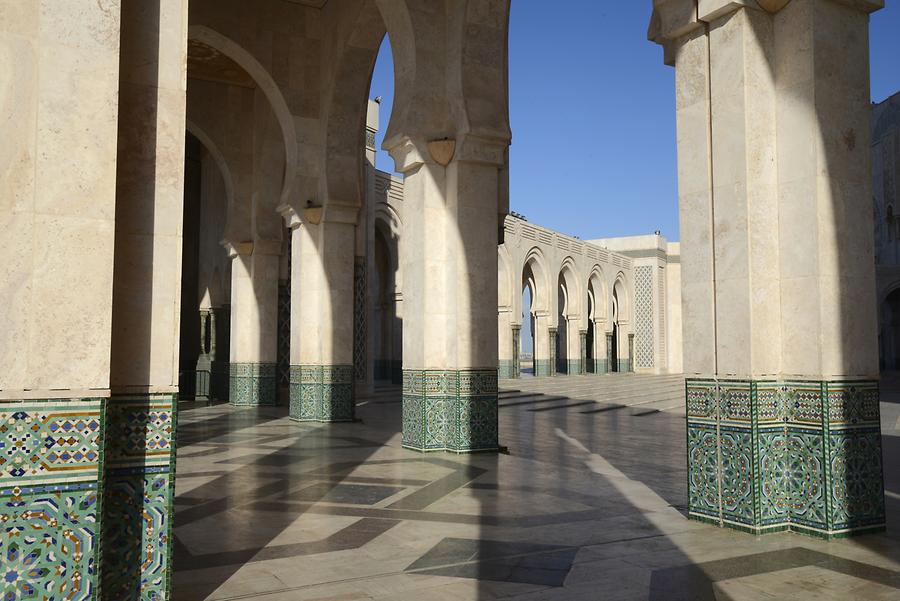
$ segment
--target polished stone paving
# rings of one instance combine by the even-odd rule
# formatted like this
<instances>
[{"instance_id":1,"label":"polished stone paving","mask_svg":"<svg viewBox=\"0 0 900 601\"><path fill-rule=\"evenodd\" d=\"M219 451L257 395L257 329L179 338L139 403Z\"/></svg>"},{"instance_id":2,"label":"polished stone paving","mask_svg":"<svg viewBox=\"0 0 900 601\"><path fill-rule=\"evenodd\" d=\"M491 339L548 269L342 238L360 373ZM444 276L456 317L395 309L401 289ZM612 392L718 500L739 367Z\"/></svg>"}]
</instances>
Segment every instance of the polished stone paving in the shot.
<instances>
[{"instance_id":1,"label":"polished stone paving","mask_svg":"<svg viewBox=\"0 0 900 601\"><path fill-rule=\"evenodd\" d=\"M786 533L755 537L694 522L684 518L686 485L683 380L678 376L590 375L504 381L500 404L502 455L459 456L445 453L424 455L401 449L399 389L385 389L358 401L358 423L328 425L291 423L282 407L260 409L182 405L180 409L175 541L174 601L212 600L419 601L513 599L534 600L798 600L900 600L900 378L887 379L882 405L889 532L830 542Z\"/></svg>"}]
</instances>

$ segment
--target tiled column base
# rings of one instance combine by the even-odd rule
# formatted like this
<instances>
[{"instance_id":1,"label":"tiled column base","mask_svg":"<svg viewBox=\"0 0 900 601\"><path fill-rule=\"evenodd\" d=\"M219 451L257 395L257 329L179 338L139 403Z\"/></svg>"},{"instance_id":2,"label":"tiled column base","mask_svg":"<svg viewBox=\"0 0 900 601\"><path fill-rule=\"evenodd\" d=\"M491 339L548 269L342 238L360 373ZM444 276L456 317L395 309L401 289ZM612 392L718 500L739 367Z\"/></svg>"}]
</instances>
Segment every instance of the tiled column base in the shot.
<instances>
[{"instance_id":1,"label":"tiled column base","mask_svg":"<svg viewBox=\"0 0 900 601\"><path fill-rule=\"evenodd\" d=\"M165 601L171 599L172 535L174 508L176 417L174 409L175 395L113 396L108 405L103 494L103 599L113 601Z\"/></svg>"},{"instance_id":2,"label":"tiled column base","mask_svg":"<svg viewBox=\"0 0 900 601\"><path fill-rule=\"evenodd\" d=\"M501 379L510 379L518 377L518 373L515 367L515 362L512 360L500 360L498 368L498 377Z\"/></svg>"},{"instance_id":3,"label":"tiled column base","mask_svg":"<svg viewBox=\"0 0 900 601\"><path fill-rule=\"evenodd\" d=\"M788 529L827 538L884 530L884 507L878 382L690 380L686 382L689 488L689 514L693 518L759 534Z\"/></svg>"},{"instance_id":4,"label":"tiled column base","mask_svg":"<svg viewBox=\"0 0 900 601\"><path fill-rule=\"evenodd\" d=\"M448 451L460 453L498 450L498 395L497 372L493 370L466 370L454 371L404 370L403 385L403 447L420 451Z\"/></svg>"},{"instance_id":5,"label":"tiled column base","mask_svg":"<svg viewBox=\"0 0 900 601\"><path fill-rule=\"evenodd\" d=\"M631 359L618 359L618 372L623 373L631 372L632 368Z\"/></svg>"},{"instance_id":6,"label":"tiled column base","mask_svg":"<svg viewBox=\"0 0 900 601\"><path fill-rule=\"evenodd\" d=\"M0 587L4 599L65 599L92 601L99 597L100 535L101 521L99 497L102 489L103 443L106 427L105 412L106 398L84 398L14 401L0 400L0 513L2 572Z\"/></svg>"},{"instance_id":7,"label":"tiled column base","mask_svg":"<svg viewBox=\"0 0 900 601\"><path fill-rule=\"evenodd\" d=\"M534 360L534 372L536 377L544 377L551 376L553 372L551 360Z\"/></svg>"},{"instance_id":8,"label":"tiled column base","mask_svg":"<svg viewBox=\"0 0 900 601\"><path fill-rule=\"evenodd\" d=\"M594 359L594 374L604 374L609 371L608 366L608 361L605 359Z\"/></svg>"},{"instance_id":9,"label":"tiled column base","mask_svg":"<svg viewBox=\"0 0 900 601\"><path fill-rule=\"evenodd\" d=\"M579 360L567 360L567 375L582 375L582 367L583 363Z\"/></svg>"},{"instance_id":10,"label":"tiled column base","mask_svg":"<svg viewBox=\"0 0 900 601\"><path fill-rule=\"evenodd\" d=\"M229 371L230 375L229 397L232 405L244 406L275 405L277 400L276 363L231 363Z\"/></svg>"},{"instance_id":11,"label":"tiled column base","mask_svg":"<svg viewBox=\"0 0 900 601\"><path fill-rule=\"evenodd\" d=\"M324 366L320 365L292 365L290 377L290 419L297 421L336 422L354 421L355 413L355 403L353 385L353 365Z\"/></svg>"}]
</instances>

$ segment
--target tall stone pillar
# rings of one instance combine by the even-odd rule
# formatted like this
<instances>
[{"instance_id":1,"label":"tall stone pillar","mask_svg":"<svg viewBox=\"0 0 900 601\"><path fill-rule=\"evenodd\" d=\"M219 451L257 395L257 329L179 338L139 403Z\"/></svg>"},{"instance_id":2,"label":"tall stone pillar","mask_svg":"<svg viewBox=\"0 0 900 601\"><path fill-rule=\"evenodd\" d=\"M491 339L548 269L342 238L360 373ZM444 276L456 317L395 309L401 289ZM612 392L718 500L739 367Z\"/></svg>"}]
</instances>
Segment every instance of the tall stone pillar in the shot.
<instances>
[{"instance_id":1,"label":"tall stone pillar","mask_svg":"<svg viewBox=\"0 0 900 601\"><path fill-rule=\"evenodd\" d=\"M567 375L581 375L584 363L582 356L582 350L583 348L580 328L580 317L571 316L566 319L566 327L567 331L566 342L566 371Z\"/></svg>"},{"instance_id":2,"label":"tall stone pillar","mask_svg":"<svg viewBox=\"0 0 900 601\"><path fill-rule=\"evenodd\" d=\"M606 365L606 373L610 373L617 370L618 365L613 365L614 349L614 334L607 332L605 338L606 358L607 356Z\"/></svg>"},{"instance_id":3,"label":"tall stone pillar","mask_svg":"<svg viewBox=\"0 0 900 601\"><path fill-rule=\"evenodd\" d=\"M521 360L520 356L521 340L521 324L514 324L511 326L512 334L512 351L513 355L512 364L512 378L519 378L521 371Z\"/></svg>"},{"instance_id":4,"label":"tall stone pillar","mask_svg":"<svg viewBox=\"0 0 900 601\"><path fill-rule=\"evenodd\" d=\"M556 376L558 372L557 367L558 358L557 354L558 338L558 333L557 328L551 326L548 330L548 337L550 372L548 375L552 376Z\"/></svg>"},{"instance_id":5,"label":"tall stone pillar","mask_svg":"<svg viewBox=\"0 0 900 601\"><path fill-rule=\"evenodd\" d=\"M242 406L275 405L277 401L276 357L277 353L277 315L280 242L261 242L228 243L227 249L232 260L232 273L229 383L231 404Z\"/></svg>"},{"instance_id":6,"label":"tall stone pillar","mask_svg":"<svg viewBox=\"0 0 900 601\"><path fill-rule=\"evenodd\" d=\"M604 374L608 372L608 359L605 326L604 322L597 318L594 322L594 334L593 341L594 347L593 351L594 369L594 374Z\"/></svg>"},{"instance_id":7,"label":"tall stone pillar","mask_svg":"<svg viewBox=\"0 0 900 601\"><path fill-rule=\"evenodd\" d=\"M551 319L549 314L543 313L534 313L534 342L533 351L534 373L535 377L546 377L555 374L555 333L551 341L551 331L550 327Z\"/></svg>"},{"instance_id":8,"label":"tall stone pillar","mask_svg":"<svg viewBox=\"0 0 900 601\"><path fill-rule=\"evenodd\" d=\"M398 169L405 174L405 210L400 251L404 290L403 383L403 446L421 451L444 450L456 452L493 451L498 449L497 328L497 270L499 172L507 144L466 136L447 152L450 142L433 149L442 163L437 162L429 145L404 138L391 151Z\"/></svg>"},{"instance_id":9,"label":"tall stone pillar","mask_svg":"<svg viewBox=\"0 0 900 601\"><path fill-rule=\"evenodd\" d=\"M773 12L723 1L702 3L699 15L691 2L658 1L650 36L666 46L666 58L676 66L680 209L681 213L685 368L687 383L689 507L691 517L756 533L792 529L828 538L884 528L884 510L880 434L869 141L868 13L883 5L881 1L796 0L766 4Z\"/></svg>"},{"instance_id":10,"label":"tall stone pillar","mask_svg":"<svg viewBox=\"0 0 900 601\"><path fill-rule=\"evenodd\" d=\"M501 309L498 313L498 354L499 358L498 373L499 378L504 379L515 378L517 375L514 368L515 343L513 339L513 327L511 320L512 312L508 309Z\"/></svg>"},{"instance_id":11,"label":"tall stone pillar","mask_svg":"<svg viewBox=\"0 0 900 601\"><path fill-rule=\"evenodd\" d=\"M355 414L355 398L353 378L354 332L354 281L356 222L358 208L333 206L305 210L301 216L288 206L281 211L292 232L291 292L292 306L290 418L296 421L334 422L353 421Z\"/></svg>"}]
</instances>

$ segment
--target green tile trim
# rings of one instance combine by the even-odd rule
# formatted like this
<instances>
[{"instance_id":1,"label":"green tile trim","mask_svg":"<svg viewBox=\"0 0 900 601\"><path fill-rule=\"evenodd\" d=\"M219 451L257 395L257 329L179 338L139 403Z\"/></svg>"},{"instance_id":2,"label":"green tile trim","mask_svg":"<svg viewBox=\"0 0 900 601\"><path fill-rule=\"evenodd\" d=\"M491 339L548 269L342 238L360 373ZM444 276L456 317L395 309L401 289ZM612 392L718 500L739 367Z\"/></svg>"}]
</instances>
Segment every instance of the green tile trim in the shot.
<instances>
[{"instance_id":1,"label":"green tile trim","mask_svg":"<svg viewBox=\"0 0 900 601\"><path fill-rule=\"evenodd\" d=\"M277 402L277 386L276 363L230 363L229 368L230 401L232 405L241 406L274 406Z\"/></svg>"},{"instance_id":2,"label":"green tile trim","mask_svg":"<svg viewBox=\"0 0 900 601\"><path fill-rule=\"evenodd\" d=\"M883 529L885 520L878 387L875 381L775 381L771 380L689 379L686 383L689 497L689 514L693 519L712 520L721 525L757 533L789 530L829 538Z\"/></svg>"},{"instance_id":3,"label":"green tile trim","mask_svg":"<svg viewBox=\"0 0 900 601\"><path fill-rule=\"evenodd\" d=\"M295 421L308 422L346 422L355 420L355 392L353 382L354 369L352 365L291 365L290 370L290 401L289 418Z\"/></svg>"},{"instance_id":4,"label":"green tile trim","mask_svg":"<svg viewBox=\"0 0 900 601\"><path fill-rule=\"evenodd\" d=\"M498 367L498 377L501 379L511 379L516 378L519 376L514 360L500 360Z\"/></svg>"},{"instance_id":5,"label":"green tile trim","mask_svg":"<svg viewBox=\"0 0 900 601\"><path fill-rule=\"evenodd\" d=\"M469 370L403 370L403 447L421 452L444 451L463 453L497 451L499 447L498 440L498 386L496 370L473 369Z\"/></svg>"},{"instance_id":6,"label":"green tile trim","mask_svg":"<svg viewBox=\"0 0 900 601\"><path fill-rule=\"evenodd\" d=\"M604 374L609 372L608 363L608 359L594 359L594 374Z\"/></svg>"},{"instance_id":7,"label":"green tile trim","mask_svg":"<svg viewBox=\"0 0 900 601\"><path fill-rule=\"evenodd\" d=\"M583 364L581 360L567 360L567 375L580 375L583 373L582 368Z\"/></svg>"},{"instance_id":8,"label":"green tile trim","mask_svg":"<svg viewBox=\"0 0 900 601\"><path fill-rule=\"evenodd\" d=\"M93 397L76 399L0 400L0 442L5 450L0 460L0 519L6 534L0 542L0 554L3 558L4 577L0 591L14 599L28 599L36 590L43 597L90 600L99 596L100 582L99 566L102 555L102 499L104 484L104 440L106 433L106 398Z\"/></svg>"},{"instance_id":9,"label":"green tile trim","mask_svg":"<svg viewBox=\"0 0 900 601\"><path fill-rule=\"evenodd\" d=\"M550 360L542 359L534 359L534 373L536 377L547 377L553 375L553 371L552 367L553 365Z\"/></svg>"}]
</instances>

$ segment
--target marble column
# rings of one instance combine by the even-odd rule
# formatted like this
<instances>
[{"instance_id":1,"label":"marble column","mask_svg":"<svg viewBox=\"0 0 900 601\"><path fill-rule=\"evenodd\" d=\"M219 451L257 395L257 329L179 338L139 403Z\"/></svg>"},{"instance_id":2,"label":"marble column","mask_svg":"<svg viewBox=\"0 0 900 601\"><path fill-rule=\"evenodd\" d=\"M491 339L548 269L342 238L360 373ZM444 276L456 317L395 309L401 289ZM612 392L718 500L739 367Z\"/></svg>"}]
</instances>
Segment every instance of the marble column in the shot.
<instances>
[{"instance_id":1,"label":"marble column","mask_svg":"<svg viewBox=\"0 0 900 601\"><path fill-rule=\"evenodd\" d=\"M535 377L546 377L555 374L555 336L551 342L550 327L551 319L549 314L536 312L534 315L534 346L533 350L534 372Z\"/></svg>"},{"instance_id":2,"label":"marble column","mask_svg":"<svg viewBox=\"0 0 900 601\"><path fill-rule=\"evenodd\" d=\"M593 339L594 347L593 351L594 361L594 374L604 374L608 372L608 360L605 325L600 319L594 321L594 335Z\"/></svg>"},{"instance_id":3,"label":"marble column","mask_svg":"<svg viewBox=\"0 0 900 601\"><path fill-rule=\"evenodd\" d=\"M614 350L614 337L613 333L607 332L605 336L605 344L607 361L606 362L606 373L611 373L617 370L618 366L613 364Z\"/></svg>"},{"instance_id":4,"label":"marble column","mask_svg":"<svg viewBox=\"0 0 900 601\"><path fill-rule=\"evenodd\" d=\"M558 359L557 355L558 333L557 328L551 327L547 329L548 333L549 359L550 369L548 376L556 376L558 372L557 369L557 363Z\"/></svg>"},{"instance_id":5,"label":"marble column","mask_svg":"<svg viewBox=\"0 0 900 601\"><path fill-rule=\"evenodd\" d=\"M687 374L689 512L693 518L756 533L790 529L827 538L884 529L884 508L880 432L869 137L868 13L883 5L881 1L793 0L772 11L724 2L707 2L695 13L692 2L658 1L651 36L665 46L667 60L676 66L676 80L684 322L684 370Z\"/></svg>"},{"instance_id":6,"label":"marble column","mask_svg":"<svg viewBox=\"0 0 900 601\"><path fill-rule=\"evenodd\" d=\"M405 174L405 209L400 247L404 291L403 382L403 446L420 451L445 450L455 452L494 451L498 449L497 376L498 345L497 306L498 293L497 270L499 172L507 143L468 136L456 141L452 156L437 151L446 164L438 163L427 144L404 138L391 151L398 169Z\"/></svg>"},{"instance_id":7,"label":"marble column","mask_svg":"<svg viewBox=\"0 0 900 601\"><path fill-rule=\"evenodd\" d=\"M228 243L226 247L232 260L232 271L229 385L230 403L237 406L275 405L277 401L276 357L277 353L277 312L280 241Z\"/></svg>"},{"instance_id":8,"label":"marble column","mask_svg":"<svg viewBox=\"0 0 900 601\"><path fill-rule=\"evenodd\" d=\"M579 326L581 321L579 317L573 316L567 318L566 323L567 332L566 341L566 371L567 375L581 375L584 363L582 356L583 346Z\"/></svg>"},{"instance_id":9,"label":"marble column","mask_svg":"<svg viewBox=\"0 0 900 601\"><path fill-rule=\"evenodd\" d=\"M520 356L521 340L521 324L514 324L511 326L512 334L512 351L513 355L512 364L512 378L519 378L521 373L521 360Z\"/></svg>"},{"instance_id":10,"label":"marble column","mask_svg":"<svg viewBox=\"0 0 900 601\"><path fill-rule=\"evenodd\" d=\"M290 418L296 421L332 422L353 421L355 414L355 396L353 378L354 277L356 224L358 209L354 207L329 206L324 208L309 209L298 213L290 206L281 209L292 235L291 289L291 359Z\"/></svg>"},{"instance_id":11,"label":"marble column","mask_svg":"<svg viewBox=\"0 0 900 601\"><path fill-rule=\"evenodd\" d=\"M579 330L580 355L580 368L577 373L581 375L585 374L587 370L587 330Z\"/></svg>"},{"instance_id":12,"label":"marble column","mask_svg":"<svg viewBox=\"0 0 900 601\"><path fill-rule=\"evenodd\" d=\"M499 357L498 374L499 378L504 379L508 379L516 377L514 366L514 354L513 327L511 321L512 312L507 307L498 311L498 353Z\"/></svg>"}]
</instances>

